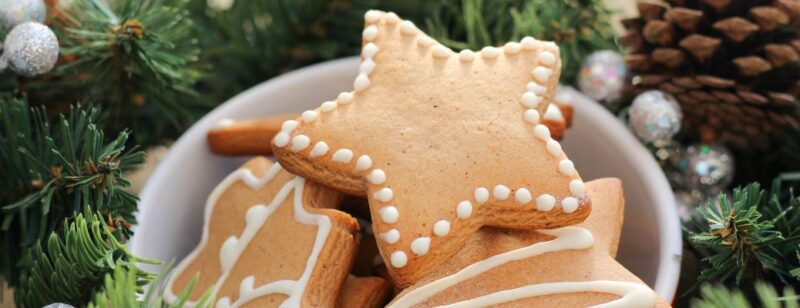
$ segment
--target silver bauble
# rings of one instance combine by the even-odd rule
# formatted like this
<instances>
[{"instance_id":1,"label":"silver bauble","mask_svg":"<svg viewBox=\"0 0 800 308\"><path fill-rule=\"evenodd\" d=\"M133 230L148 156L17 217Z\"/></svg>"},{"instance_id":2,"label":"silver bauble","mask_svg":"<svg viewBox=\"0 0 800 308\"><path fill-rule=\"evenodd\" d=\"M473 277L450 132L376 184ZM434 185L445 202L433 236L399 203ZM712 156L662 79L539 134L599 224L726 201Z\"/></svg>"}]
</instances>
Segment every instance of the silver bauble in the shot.
<instances>
[{"instance_id":1,"label":"silver bauble","mask_svg":"<svg viewBox=\"0 0 800 308\"><path fill-rule=\"evenodd\" d=\"M646 142L653 142L657 140L665 140L670 139L680 130L682 118L682 114L680 106L675 98L670 94L657 90L651 90L641 94L635 98L629 110L629 124L633 132L642 140Z\"/></svg>"},{"instance_id":2,"label":"silver bauble","mask_svg":"<svg viewBox=\"0 0 800 308\"><path fill-rule=\"evenodd\" d=\"M20 24L31 21L40 23L44 22L46 15L46 7L43 0L0 0L0 30L8 31Z\"/></svg>"},{"instance_id":3,"label":"silver bauble","mask_svg":"<svg viewBox=\"0 0 800 308\"><path fill-rule=\"evenodd\" d=\"M734 158L730 151L721 144L695 144L686 148L684 157L679 164L685 185L690 189L708 197L713 196L723 191L732 182L734 174Z\"/></svg>"},{"instance_id":4,"label":"silver bauble","mask_svg":"<svg viewBox=\"0 0 800 308\"><path fill-rule=\"evenodd\" d=\"M49 72L57 62L59 53L59 46L57 38L51 29L42 24L34 22L27 22L17 26L5 37L4 52L0 58L0 68L7 66L17 73L24 76L31 77Z\"/></svg>"},{"instance_id":5,"label":"silver bauble","mask_svg":"<svg viewBox=\"0 0 800 308\"><path fill-rule=\"evenodd\" d=\"M580 90L589 97L606 105L606 107L611 107L617 103L622 96L623 91L628 82L629 75L626 66L622 57L619 53L609 50L603 50L594 52L585 58L577 78L577 83Z\"/></svg>"},{"instance_id":6,"label":"silver bauble","mask_svg":"<svg viewBox=\"0 0 800 308\"><path fill-rule=\"evenodd\" d=\"M52 303L41 308L76 308L73 306L68 304L62 303Z\"/></svg>"}]
</instances>

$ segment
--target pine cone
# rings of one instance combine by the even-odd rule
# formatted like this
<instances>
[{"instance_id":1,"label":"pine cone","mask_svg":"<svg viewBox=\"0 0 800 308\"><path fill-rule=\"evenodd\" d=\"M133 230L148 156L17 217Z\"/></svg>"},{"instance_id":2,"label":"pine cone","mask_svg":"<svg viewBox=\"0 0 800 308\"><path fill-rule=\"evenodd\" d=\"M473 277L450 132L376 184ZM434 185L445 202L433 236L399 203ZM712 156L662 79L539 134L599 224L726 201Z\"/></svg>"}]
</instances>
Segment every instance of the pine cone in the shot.
<instances>
[{"instance_id":1,"label":"pine cone","mask_svg":"<svg viewBox=\"0 0 800 308\"><path fill-rule=\"evenodd\" d=\"M740 150L763 150L781 142L790 130L798 128L800 121L797 108L800 89L800 0L669 0L668 3L638 2L640 17L624 20L623 24L629 32L620 39L628 50L625 60L635 77L637 92L653 89L659 89L673 94L680 101L684 115L682 132L685 137L706 142L721 141Z\"/></svg>"}]
</instances>

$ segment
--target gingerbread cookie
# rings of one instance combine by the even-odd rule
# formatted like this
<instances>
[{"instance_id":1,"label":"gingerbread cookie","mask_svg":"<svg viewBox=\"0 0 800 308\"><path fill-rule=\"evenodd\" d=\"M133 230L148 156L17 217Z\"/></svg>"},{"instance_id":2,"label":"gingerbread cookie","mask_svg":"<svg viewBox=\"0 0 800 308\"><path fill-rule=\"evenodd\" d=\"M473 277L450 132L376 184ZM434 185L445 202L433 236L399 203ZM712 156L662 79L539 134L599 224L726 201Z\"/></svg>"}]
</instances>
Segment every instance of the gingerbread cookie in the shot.
<instances>
[{"instance_id":1,"label":"gingerbread cookie","mask_svg":"<svg viewBox=\"0 0 800 308\"><path fill-rule=\"evenodd\" d=\"M363 36L362 63L352 92L344 92L316 109L303 112L299 119L285 122L273 141L273 151L282 165L292 172L344 192L368 198L375 232L381 253L395 282L402 287L410 286L453 256L481 226L523 229L555 228L579 223L589 215L591 206L580 176L546 126L540 123L558 82L561 64L557 45L528 37L501 47L487 47L479 51L452 51L423 33L412 22L402 20L392 13L368 11Z\"/></svg>"},{"instance_id":2,"label":"gingerbread cookie","mask_svg":"<svg viewBox=\"0 0 800 308\"><path fill-rule=\"evenodd\" d=\"M383 279L378 277L357 277L350 274L342 287L335 307L340 308L349 308L353 307L366 308L374 308L383 307L388 301L390 293L392 288L390 283Z\"/></svg>"},{"instance_id":3,"label":"gingerbread cookie","mask_svg":"<svg viewBox=\"0 0 800 308\"><path fill-rule=\"evenodd\" d=\"M513 231L490 228L482 229L454 258L443 265L435 274L402 292L388 307L428 307L432 306L465 307L501 306L506 307L584 307L603 304L622 307L670 307L648 287L635 276L614 260L622 225L623 203L621 183L616 179L602 179L587 183L587 190L593 197L593 210L591 216L579 225L550 230L530 231Z\"/></svg>"},{"instance_id":4,"label":"gingerbread cookie","mask_svg":"<svg viewBox=\"0 0 800 308\"><path fill-rule=\"evenodd\" d=\"M270 142L277 133L280 132L282 123L288 120L297 118L297 116L292 114L286 115L277 115L258 119L237 121L226 119L220 122L215 128L208 132L207 139L210 148L213 153L223 155L271 155L271 149Z\"/></svg>"},{"instance_id":5,"label":"gingerbread cookie","mask_svg":"<svg viewBox=\"0 0 800 308\"><path fill-rule=\"evenodd\" d=\"M281 131L282 124L286 121L300 118L302 114L286 114L271 116L257 119L240 121L225 120L208 132L207 138L211 151L216 154L223 155L272 155L272 149L269 142ZM571 126L572 109L570 105L556 102L548 108L541 123L548 127L554 140L562 140L566 129Z\"/></svg>"},{"instance_id":6,"label":"gingerbread cookie","mask_svg":"<svg viewBox=\"0 0 800 308\"><path fill-rule=\"evenodd\" d=\"M278 164L260 156L251 160L227 177L216 187L207 200L203 233L200 245L177 266L168 282L165 293L167 300L174 300L176 290L182 290L195 275L199 274L199 279L189 299L196 300L206 290L212 288L217 307L237 307L245 305L265 307L333 306L351 267L356 251L357 222L345 213L325 208L339 203L341 196L337 193L289 173Z\"/></svg>"}]
</instances>

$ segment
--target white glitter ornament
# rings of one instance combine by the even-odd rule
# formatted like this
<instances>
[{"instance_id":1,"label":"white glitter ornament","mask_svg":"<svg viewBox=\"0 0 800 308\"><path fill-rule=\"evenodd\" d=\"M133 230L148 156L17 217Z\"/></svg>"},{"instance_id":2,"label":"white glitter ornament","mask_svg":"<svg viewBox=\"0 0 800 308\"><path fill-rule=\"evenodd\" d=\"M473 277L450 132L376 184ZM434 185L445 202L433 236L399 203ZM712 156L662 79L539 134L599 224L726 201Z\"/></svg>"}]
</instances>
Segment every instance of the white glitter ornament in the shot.
<instances>
[{"instance_id":1,"label":"white glitter ornament","mask_svg":"<svg viewBox=\"0 0 800 308\"><path fill-rule=\"evenodd\" d=\"M0 30L8 31L18 25L27 22L44 22L46 15L46 7L43 0L0 0Z\"/></svg>"},{"instance_id":2,"label":"white glitter ornament","mask_svg":"<svg viewBox=\"0 0 800 308\"><path fill-rule=\"evenodd\" d=\"M43 308L74 308L74 306L68 304L62 303L55 303L42 307Z\"/></svg>"},{"instance_id":3,"label":"white glitter ornament","mask_svg":"<svg viewBox=\"0 0 800 308\"><path fill-rule=\"evenodd\" d=\"M646 142L653 142L659 140L666 140L670 139L680 130L682 118L682 114L681 109L676 99L670 94L657 90L653 90L642 93L635 98L629 110L629 124L633 132L642 140Z\"/></svg>"},{"instance_id":4,"label":"white glitter ornament","mask_svg":"<svg viewBox=\"0 0 800 308\"><path fill-rule=\"evenodd\" d=\"M682 180L688 188L705 196L712 196L717 194L724 190L732 182L734 174L734 160L733 156L729 150L720 144L706 145L708 144L695 144L686 148L684 157L679 164L679 168L683 177Z\"/></svg>"},{"instance_id":5,"label":"white glitter ornament","mask_svg":"<svg viewBox=\"0 0 800 308\"><path fill-rule=\"evenodd\" d=\"M591 98L604 104L608 107L611 107L617 103L622 96L622 92L628 82L629 74L623 59L619 53L608 50L604 50L594 52L585 58L577 77L577 82L579 90Z\"/></svg>"},{"instance_id":6,"label":"white glitter ornament","mask_svg":"<svg viewBox=\"0 0 800 308\"><path fill-rule=\"evenodd\" d=\"M24 76L31 77L49 72L57 62L59 53L59 46L57 38L50 28L39 23L33 22L27 22L17 26L6 36L4 46L4 52L0 57L0 70L9 67L15 72Z\"/></svg>"}]
</instances>

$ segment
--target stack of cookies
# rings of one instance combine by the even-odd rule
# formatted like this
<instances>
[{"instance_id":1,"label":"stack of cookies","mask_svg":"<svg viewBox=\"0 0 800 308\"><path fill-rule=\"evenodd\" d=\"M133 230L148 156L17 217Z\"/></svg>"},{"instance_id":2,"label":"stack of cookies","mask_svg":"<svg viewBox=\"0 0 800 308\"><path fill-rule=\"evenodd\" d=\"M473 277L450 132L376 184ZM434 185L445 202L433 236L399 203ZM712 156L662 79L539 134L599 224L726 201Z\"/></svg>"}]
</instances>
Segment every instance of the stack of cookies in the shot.
<instances>
[{"instance_id":1,"label":"stack of cookies","mask_svg":"<svg viewBox=\"0 0 800 308\"><path fill-rule=\"evenodd\" d=\"M433 307L480 307L487 306L554 307L603 306L642 307L669 306L646 285L614 260L622 226L624 198L619 180L603 179L585 183L555 137L562 136L570 113L550 105L559 77L561 64L557 45L528 37L502 46L453 52L392 12L368 11L364 20L362 60L352 91L342 93L314 109L298 114L244 122L227 121L209 133L209 144L216 153L231 155L273 155L276 161L257 156L223 180L207 199L203 236L196 249L175 268L164 292L170 301L194 279L198 279L190 297L194 301L210 288L216 307Z\"/></svg>"}]
</instances>

